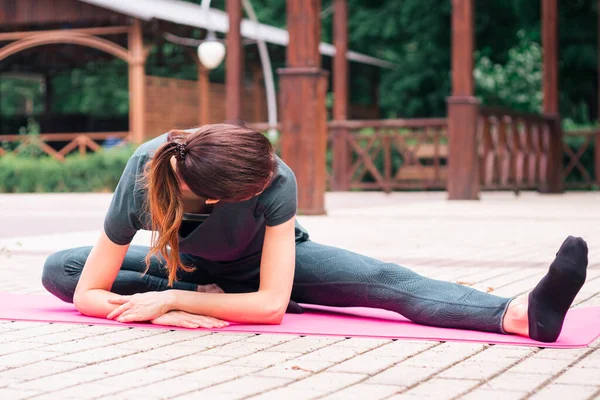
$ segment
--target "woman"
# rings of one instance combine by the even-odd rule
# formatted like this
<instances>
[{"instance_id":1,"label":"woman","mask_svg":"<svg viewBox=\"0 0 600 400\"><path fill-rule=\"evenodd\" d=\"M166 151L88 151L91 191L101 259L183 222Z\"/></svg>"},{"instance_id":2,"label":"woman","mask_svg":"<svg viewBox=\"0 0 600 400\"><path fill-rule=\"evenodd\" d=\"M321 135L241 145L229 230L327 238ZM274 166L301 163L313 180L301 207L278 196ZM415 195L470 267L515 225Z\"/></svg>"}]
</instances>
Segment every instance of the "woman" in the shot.
<instances>
[{"instance_id":1,"label":"woman","mask_svg":"<svg viewBox=\"0 0 600 400\"><path fill-rule=\"evenodd\" d=\"M297 190L294 174L274 153L271 145L263 135L245 127L221 124L204 126L192 131L174 131L156 138L138 148L127 164L105 219L104 231L94 246L61 251L49 257L45 265L42 279L46 289L64 301L72 302L82 314L125 322L143 321L170 326L217 328L228 325L226 321L260 324L280 324L285 312L302 312L297 302L343 307L355 306L381 308L397 312L417 323L443 327L516 334L547 342L555 341L560 333L565 315L585 280L587 264L587 245L582 239L570 237L565 240L547 274L530 294L512 299L499 297L456 284L426 278L396 264L383 262L345 250L313 243L304 228L296 222ZM133 237L139 229L153 230L152 247L130 246Z\"/></svg>"}]
</instances>

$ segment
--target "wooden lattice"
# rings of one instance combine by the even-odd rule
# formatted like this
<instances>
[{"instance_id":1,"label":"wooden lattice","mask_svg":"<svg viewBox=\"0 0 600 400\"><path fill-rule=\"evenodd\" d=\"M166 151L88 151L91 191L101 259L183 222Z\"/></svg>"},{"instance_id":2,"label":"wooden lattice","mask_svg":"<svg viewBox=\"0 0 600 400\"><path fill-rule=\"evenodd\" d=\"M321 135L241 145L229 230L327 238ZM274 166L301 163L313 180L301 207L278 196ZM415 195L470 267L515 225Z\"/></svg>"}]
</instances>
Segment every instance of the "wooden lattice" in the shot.
<instances>
[{"instance_id":1,"label":"wooden lattice","mask_svg":"<svg viewBox=\"0 0 600 400\"><path fill-rule=\"evenodd\" d=\"M30 135L0 135L0 144L7 143L19 143L12 151L0 147L0 156L10 153L18 154L23 145L31 145L36 147L50 156L60 161L64 161L66 155L78 149L81 155L86 154L88 150L94 151L98 151L101 147L98 142L111 138L115 138L128 140L129 136L129 132L100 132L96 133L64 133L52 134ZM68 142L58 149L56 148L58 143L63 143ZM53 147L48 143L54 143Z\"/></svg>"},{"instance_id":2,"label":"wooden lattice","mask_svg":"<svg viewBox=\"0 0 600 400\"><path fill-rule=\"evenodd\" d=\"M331 179L337 179L338 185L350 189L374 189L388 192L395 189L419 189L444 188L447 173L446 166L448 151L446 121L441 119L409 120L345 121L332 123L329 129L335 131L339 138L337 144L341 149L334 153L334 157L342 155L348 159L346 163L334 163Z\"/></svg>"},{"instance_id":3,"label":"wooden lattice","mask_svg":"<svg viewBox=\"0 0 600 400\"><path fill-rule=\"evenodd\" d=\"M547 178L548 158L550 142L550 122L542 116L509 112L502 110L493 110L483 109L480 115L479 130L479 153L481 164L480 170L481 184L484 189L494 189L515 190L536 189L545 183Z\"/></svg>"},{"instance_id":4,"label":"wooden lattice","mask_svg":"<svg viewBox=\"0 0 600 400\"><path fill-rule=\"evenodd\" d=\"M563 148L566 161L566 165L563 171L563 176L566 188L590 188L600 186L600 156L599 152L600 142L600 131L594 130L586 131L568 132L564 135L570 138L581 138L581 142L576 149L571 148L567 141L564 142ZM593 167L595 178L583 163L583 157L587 152L592 152Z\"/></svg>"}]
</instances>

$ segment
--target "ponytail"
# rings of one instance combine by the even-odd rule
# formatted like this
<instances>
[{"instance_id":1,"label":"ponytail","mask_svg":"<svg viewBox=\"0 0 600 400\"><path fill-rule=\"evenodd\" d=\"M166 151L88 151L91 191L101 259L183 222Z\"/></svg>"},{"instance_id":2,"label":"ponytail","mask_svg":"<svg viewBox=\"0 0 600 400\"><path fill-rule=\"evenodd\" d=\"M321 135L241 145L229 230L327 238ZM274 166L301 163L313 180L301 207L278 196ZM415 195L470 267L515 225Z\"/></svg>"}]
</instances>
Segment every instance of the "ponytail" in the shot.
<instances>
[{"instance_id":1,"label":"ponytail","mask_svg":"<svg viewBox=\"0 0 600 400\"><path fill-rule=\"evenodd\" d=\"M145 260L148 271L151 258L156 255L162 256L166 262L170 287L176 279L178 267L187 272L192 272L194 268L183 265L180 257L178 233L183 217L183 205L181 197L181 191L178 178L171 164L172 156L176 157L179 165L183 165L183 158L180 152L182 144L174 141L168 141L159 148L149 163L145 173L145 183L147 191L146 210L151 219L152 233L151 248Z\"/></svg>"}]
</instances>

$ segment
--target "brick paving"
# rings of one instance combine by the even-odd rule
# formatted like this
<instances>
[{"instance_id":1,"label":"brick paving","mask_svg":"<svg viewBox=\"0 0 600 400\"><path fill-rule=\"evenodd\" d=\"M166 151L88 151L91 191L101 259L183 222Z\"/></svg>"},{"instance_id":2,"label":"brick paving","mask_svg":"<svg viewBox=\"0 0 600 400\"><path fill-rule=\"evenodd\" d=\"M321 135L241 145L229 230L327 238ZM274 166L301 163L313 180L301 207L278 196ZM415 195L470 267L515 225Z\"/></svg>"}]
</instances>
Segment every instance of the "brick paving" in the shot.
<instances>
[{"instance_id":1,"label":"brick paving","mask_svg":"<svg viewBox=\"0 0 600 400\"><path fill-rule=\"evenodd\" d=\"M600 340L585 349L563 350L476 344L353 338L333 338L178 331L0 321L0 399L244 399L451 399L600 399ZM403 264L427 276L462 283L506 297L526 292L540 279L563 239L568 234L583 236L590 246L590 263L587 282L576 300L576 306L600 305L600 193L572 193L560 196L543 196L535 194L486 193L480 202L447 202L443 193L329 193L327 199L328 217L299 217L314 240ZM93 244L101 228L103 215L110 200L110 194L0 195L0 292L44 293L39 277L45 256L62 248ZM142 232L134 241L145 245L148 235Z\"/></svg>"}]
</instances>

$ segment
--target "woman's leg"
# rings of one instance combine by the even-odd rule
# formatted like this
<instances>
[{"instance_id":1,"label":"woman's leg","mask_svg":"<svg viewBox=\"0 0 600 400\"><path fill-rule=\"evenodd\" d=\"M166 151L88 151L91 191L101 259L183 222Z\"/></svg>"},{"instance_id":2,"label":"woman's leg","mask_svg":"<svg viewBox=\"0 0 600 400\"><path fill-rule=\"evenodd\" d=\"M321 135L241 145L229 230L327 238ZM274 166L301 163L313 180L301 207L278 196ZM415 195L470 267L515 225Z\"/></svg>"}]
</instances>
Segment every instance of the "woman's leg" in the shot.
<instances>
[{"instance_id":1,"label":"woman's leg","mask_svg":"<svg viewBox=\"0 0 600 400\"><path fill-rule=\"evenodd\" d=\"M163 261L156 257L152 258L148 272L144 274L146 267L145 258L149 251L149 247L132 245L127 252L121 268L111 289L112 292L125 295L151 291L161 291L169 289L166 269ZM68 302L72 302L75 289L87 258L93 247L89 246L60 251L49 256L45 263L42 278L42 283L47 290L62 300ZM180 280L174 283L173 288L192 291L197 290L198 285L211 283L208 275L203 273L202 269L198 267L191 273L182 272L177 274ZM190 264L195 260L182 254L182 261Z\"/></svg>"},{"instance_id":2,"label":"woman's leg","mask_svg":"<svg viewBox=\"0 0 600 400\"><path fill-rule=\"evenodd\" d=\"M585 281L588 262L588 250L586 242L581 238L569 236L562 244L546 274L531 292L512 301L457 284L425 278L407 269L391 263L386 263L348 251L318 244L308 241L297 245L296 268L292 298L299 302L336 306L358 306L380 308L396 311L415 322L427 325L526 335L538 341L549 342L556 341L561 331L565 316L572 303Z\"/></svg>"},{"instance_id":3,"label":"woman's leg","mask_svg":"<svg viewBox=\"0 0 600 400\"><path fill-rule=\"evenodd\" d=\"M318 244L311 241L306 241L296 245L296 267L292 298L298 302L343 307L366 307L386 309L397 312L415 322L426 325L496 332L503 332L503 317L511 299L496 296L461 285L427 278L394 263L387 263L345 250Z\"/></svg>"}]
</instances>

